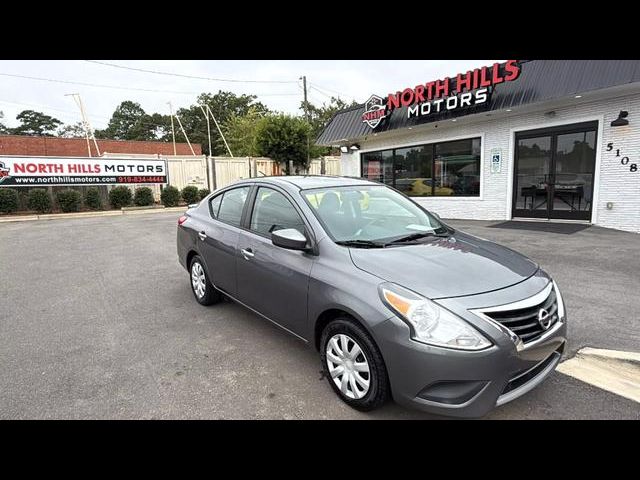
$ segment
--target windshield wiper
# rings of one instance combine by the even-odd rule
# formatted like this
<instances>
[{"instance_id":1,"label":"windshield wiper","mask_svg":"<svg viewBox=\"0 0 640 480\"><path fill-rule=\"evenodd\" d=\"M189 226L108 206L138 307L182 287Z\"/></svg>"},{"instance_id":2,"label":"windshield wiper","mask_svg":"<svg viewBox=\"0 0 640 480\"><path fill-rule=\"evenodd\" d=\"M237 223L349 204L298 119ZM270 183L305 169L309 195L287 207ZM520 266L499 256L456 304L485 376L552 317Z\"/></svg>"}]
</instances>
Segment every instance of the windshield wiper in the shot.
<instances>
[{"instance_id":1,"label":"windshield wiper","mask_svg":"<svg viewBox=\"0 0 640 480\"><path fill-rule=\"evenodd\" d=\"M405 243L410 242L426 237L448 237L450 233L443 233L437 234L434 232L422 232L420 233L416 233L408 235L386 243L385 245L391 245L401 243Z\"/></svg>"},{"instance_id":2,"label":"windshield wiper","mask_svg":"<svg viewBox=\"0 0 640 480\"><path fill-rule=\"evenodd\" d=\"M385 244L372 241L368 240L360 240L354 239L352 240L336 241L335 243L339 245L350 247L365 248L384 248Z\"/></svg>"}]
</instances>

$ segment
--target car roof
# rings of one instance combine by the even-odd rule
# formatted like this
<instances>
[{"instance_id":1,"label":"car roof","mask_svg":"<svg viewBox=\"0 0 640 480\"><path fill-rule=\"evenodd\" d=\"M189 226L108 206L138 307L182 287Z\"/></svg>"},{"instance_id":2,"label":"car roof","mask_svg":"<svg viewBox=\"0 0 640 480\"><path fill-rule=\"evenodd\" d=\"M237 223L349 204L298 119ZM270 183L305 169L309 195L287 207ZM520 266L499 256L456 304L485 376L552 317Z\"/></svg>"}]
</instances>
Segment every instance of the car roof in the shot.
<instances>
[{"instance_id":1,"label":"car roof","mask_svg":"<svg viewBox=\"0 0 640 480\"><path fill-rule=\"evenodd\" d=\"M321 175L308 175L304 176L275 176L257 177L249 179L244 179L241 183L254 183L258 184L263 183L270 183L279 185L290 188L292 186L296 187L300 190L317 188L358 185L380 185L379 183L356 177L333 176Z\"/></svg>"}]
</instances>

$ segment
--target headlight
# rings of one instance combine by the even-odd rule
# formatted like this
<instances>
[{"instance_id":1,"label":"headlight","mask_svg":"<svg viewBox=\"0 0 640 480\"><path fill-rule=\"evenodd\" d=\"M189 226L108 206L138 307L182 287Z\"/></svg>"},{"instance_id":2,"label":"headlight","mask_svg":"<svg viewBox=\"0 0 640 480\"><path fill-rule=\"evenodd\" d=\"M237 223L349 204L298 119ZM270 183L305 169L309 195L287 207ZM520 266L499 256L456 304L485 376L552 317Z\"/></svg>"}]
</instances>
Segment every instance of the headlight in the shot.
<instances>
[{"instance_id":1,"label":"headlight","mask_svg":"<svg viewBox=\"0 0 640 480\"><path fill-rule=\"evenodd\" d=\"M563 299L559 288L555 281L553 281L553 284L557 299L558 305L558 316L560 320L565 321L566 319L566 313Z\"/></svg>"},{"instance_id":2,"label":"headlight","mask_svg":"<svg viewBox=\"0 0 640 480\"><path fill-rule=\"evenodd\" d=\"M468 323L435 303L404 288L392 283L385 283L379 286L379 292L382 300L391 310L395 312L411 326L415 340L432 345L465 350L480 350L488 347L492 344Z\"/></svg>"}]
</instances>

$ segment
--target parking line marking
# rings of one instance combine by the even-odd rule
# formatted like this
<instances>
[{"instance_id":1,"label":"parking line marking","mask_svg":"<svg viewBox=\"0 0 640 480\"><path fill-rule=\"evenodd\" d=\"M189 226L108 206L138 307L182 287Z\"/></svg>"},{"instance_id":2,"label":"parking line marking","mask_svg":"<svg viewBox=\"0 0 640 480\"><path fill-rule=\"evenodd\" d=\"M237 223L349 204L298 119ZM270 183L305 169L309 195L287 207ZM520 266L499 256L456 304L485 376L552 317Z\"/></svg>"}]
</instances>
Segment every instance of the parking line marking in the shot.
<instances>
[{"instance_id":1,"label":"parking line marking","mask_svg":"<svg viewBox=\"0 0 640 480\"><path fill-rule=\"evenodd\" d=\"M576 356L559 364L557 371L615 394L640 403L640 353L598 349L586 347L578 351Z\"/></svg>"}]
</instances>

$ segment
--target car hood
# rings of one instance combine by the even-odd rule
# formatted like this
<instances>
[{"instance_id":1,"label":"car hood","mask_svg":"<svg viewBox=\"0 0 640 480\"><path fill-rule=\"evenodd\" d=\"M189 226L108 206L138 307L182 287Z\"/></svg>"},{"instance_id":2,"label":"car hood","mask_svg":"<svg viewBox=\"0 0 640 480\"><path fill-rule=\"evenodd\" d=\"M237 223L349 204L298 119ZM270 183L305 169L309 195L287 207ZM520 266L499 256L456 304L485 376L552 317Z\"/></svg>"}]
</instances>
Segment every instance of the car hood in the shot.
<instances>
[{"instance_id":1,"label":"car hood","mask_svg":"<svg viewBox=\"0 0 640 480\"><path fill-rule=\"evenodd\" d=\"M477 294L500 289L516 284L530 277L538 270L538 266L526 257L506 247L461 232L457 232L449 237L433 237L422 239L418 245L413 244L376 249L350 248L351 258L356 267L389 282L393 282L410 289L428 298L442 298Z\"/></svg>"}]
</instances>

